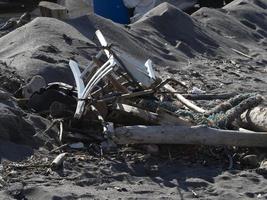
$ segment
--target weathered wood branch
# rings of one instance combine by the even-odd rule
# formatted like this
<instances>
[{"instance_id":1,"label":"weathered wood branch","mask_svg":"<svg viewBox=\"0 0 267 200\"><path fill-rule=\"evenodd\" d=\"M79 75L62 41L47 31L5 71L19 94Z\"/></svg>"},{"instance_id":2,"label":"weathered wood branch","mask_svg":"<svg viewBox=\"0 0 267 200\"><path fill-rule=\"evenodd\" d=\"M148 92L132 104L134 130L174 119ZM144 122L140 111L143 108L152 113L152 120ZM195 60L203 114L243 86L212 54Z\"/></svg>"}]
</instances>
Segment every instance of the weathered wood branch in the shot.
<instances>
[{"instance_id":1,"label":"weathered wood branch","mask_svg":"<svg viewBox=\"0 0 267 200\"><path fill-rule=\"evenodd\" d=\"M129 126L125 127L121 127L115 129L114 133L111 133L111 137L115 143L120 144L187 144L210 145L222 145L235 146L258 147L267 147L267 132L257 132L253 133L249 132L244 132L229 130L225 130L210 128L202 126L195 126L191 127L185 126Z\"/></svg>"},{"instance_id":2,"label":"weathered wood branch","mask_svg":"<svg viewBox=\"0 0 267 200\"><path fill-rule=\"evenodd\" d=\"M203 113L207 112L203 109L194 104L182 96L181 94L177 93L175 92L177 92L171 85L168 84L164 85L164 88L169 91L175 94L173 95L182 103L187 107L190 109L199 113Z\"/></svg>"}]
</instances>

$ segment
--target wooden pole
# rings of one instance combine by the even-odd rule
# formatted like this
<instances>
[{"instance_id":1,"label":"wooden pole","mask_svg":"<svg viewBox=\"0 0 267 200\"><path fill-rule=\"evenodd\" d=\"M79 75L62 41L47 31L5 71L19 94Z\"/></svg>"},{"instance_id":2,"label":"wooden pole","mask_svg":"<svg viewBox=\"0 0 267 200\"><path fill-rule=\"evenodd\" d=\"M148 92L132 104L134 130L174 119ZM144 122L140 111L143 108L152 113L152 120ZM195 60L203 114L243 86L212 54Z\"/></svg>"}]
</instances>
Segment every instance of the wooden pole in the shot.
<instances>
[{"instance_id":1,"label":"wooden pole","mask_svg":"<svg viewBox=\"0 0 267 200\"><path fill-rule=\"evenodd\" d=\"M121 127L115 129L114 133L111 133L111 137L115 143L120 144L187 144L208 145L212 145L216 146L220 145L235 146L258 147L267 147L267 132L257 132L253 133L249 132L244 132L229 130L223 130L205 127L206 126L194 126L190 127L186 126L129 126L125 127Z\"/></svg>"}]
</instances>

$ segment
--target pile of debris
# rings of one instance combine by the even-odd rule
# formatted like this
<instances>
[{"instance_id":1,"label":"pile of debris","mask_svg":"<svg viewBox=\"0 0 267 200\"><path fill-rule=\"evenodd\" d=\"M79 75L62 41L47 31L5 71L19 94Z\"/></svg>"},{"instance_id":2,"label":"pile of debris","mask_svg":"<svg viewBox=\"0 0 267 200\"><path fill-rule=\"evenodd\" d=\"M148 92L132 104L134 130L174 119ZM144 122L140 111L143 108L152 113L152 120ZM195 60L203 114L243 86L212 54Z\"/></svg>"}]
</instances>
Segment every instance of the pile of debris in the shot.
<instances>
[{"instance_id":1,"label":"pile of debris","mask_svg":"<svg viewBox=\"0 0 267 200\"><path fill-rule=\"evenodd\" d=\"M76 83L76 87L60 82L46 84L44 78L36 75L28 84L21 88L21 94L26 100L28 109L54 121L48 129L58 124L59 132L55 138L61 144L68 144L75 141L84 143L93 142L101 143L103 148L108 148L118 144L192 144L266 147L267 141L267 134L263 132L255 132L250 130L261 131L267 131L266 108L257 106L263 102L264 98L257 94L206 94L198 88L194 88L193 94L181 95L171 84L187 88L184 83L171 79L162 80L154 73L152 60L147 60L144 64L123 52L115 51L112 44L108 44L101 31L97 30L96 35L100 43L99 52L82 72L77 62L73 60L68 61ZM230 99L212 109L206 110L198 106L190 100L213 100L216 99Z\"/></svg>"}]
</instances>

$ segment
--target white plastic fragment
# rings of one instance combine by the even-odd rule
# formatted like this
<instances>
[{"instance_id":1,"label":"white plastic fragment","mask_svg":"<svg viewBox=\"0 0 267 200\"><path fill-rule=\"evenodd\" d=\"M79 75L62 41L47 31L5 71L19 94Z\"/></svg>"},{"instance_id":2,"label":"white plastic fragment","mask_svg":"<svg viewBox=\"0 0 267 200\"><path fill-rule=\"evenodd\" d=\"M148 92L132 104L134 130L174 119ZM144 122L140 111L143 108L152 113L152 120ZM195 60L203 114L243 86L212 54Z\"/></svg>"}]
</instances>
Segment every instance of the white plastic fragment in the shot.
<instances>
[{"instance_id":1,"label":"white plastic fragment","mask_svg":"<svg viewBox=\"0 0 267 200\"><path fill-rule=\"evenodd\" d=\"M83 143L81 142L77 142L79 143L74 143L69 145L70 148L75 149L84 149L85 147Z\"/></svg>"},{"instance_id":2,"label":"white plastic fragment","mask_svg":"<svg viewBox=\"0 0 267 200\"><path fill-rule=\"evenodd\" d=\"M196 87L193 87L191 91L192 94L204 94L207 92Z\"/></svg>"},{"instance_id":3,"label":"white plastic fragment","mask_svg":"<svg viewBox=\"0 0 267 200\"><path fill-rule=\"evenodd\" d=\"M151 60L149 59L148 59L145 64L145 66L147 69L148 75L149 75L151 79L156 79L155 73L153 68L153 64Z\"/></svg>"}]
</instances>

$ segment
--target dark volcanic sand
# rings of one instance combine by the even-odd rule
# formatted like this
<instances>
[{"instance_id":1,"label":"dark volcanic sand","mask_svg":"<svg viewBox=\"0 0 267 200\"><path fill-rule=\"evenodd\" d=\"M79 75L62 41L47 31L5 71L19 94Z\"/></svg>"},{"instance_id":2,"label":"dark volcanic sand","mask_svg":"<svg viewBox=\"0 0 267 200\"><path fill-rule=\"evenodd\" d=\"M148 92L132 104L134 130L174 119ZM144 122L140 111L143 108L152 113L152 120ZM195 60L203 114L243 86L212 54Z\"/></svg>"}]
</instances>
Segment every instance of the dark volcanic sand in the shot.
<instances>
[{"instance_id":1,"label":"dark volcanic sand","mask_svg":"<svg viewBox=\"0 0 267 200\"><path fill-rule=\"evenodd\" d=\"M0 39L0 64L1 74L0 79L3 88L13 92L24 81L36 74L41 74L48 82L61 81L73 84L73 78L67 63L70 58L77 60L82 66L86 65L91 58L97 52L94 35L95 29L100 29L108 40L114 44L118 53L123 51L132 56L144 61L149 58L155 62L157 71L161 77L171 76L187 83L190 90L194 85L210 93L238 92L257 92L266 96L267 52L267 0L237 0L221 9L202 8L191 16L187 15L172 5L164 3L152 10L137 22L127 27L113 23L108 20L92 14L64 22L55 19L45 18L37 18L28 24L15 30ZM2 191L0 199L33 199L189 199L193 198L206 199L267 199L266 186L267 182L263 175L258 174L253 170L249 170L234 159L233 170L227 170L228 162L227 156L223 153L215 153L206 152L206 148L182 146L178 149L170 148L170 153L165 153L155 156L130 152L125 152L107 156L101 159L97 156L93 156L95 151L75 152L70 153L64 166L64 171L48 173L46 167L37 167L24 169L6 168L9 161L17 161L33 154L32 146L49 146L56 144L52 139L48 144L44 142L49 139L49 135L41 136L38 132L46 128L48 123L45 119L27 114L5 101L1 100L0 124L1 132L0 155L4 169L0 168L3 177L0 181ZM52 160L57 154L49 155L42 147L39 151L35 150L35 156L23 162L30 163L41 161L45 163ZM266 150L256 150L259 160L266 158L264 154ZM10 123L5 126L4 119ZM12 79L12 84L7 81Z\"/></svg>"}]
</instances>

